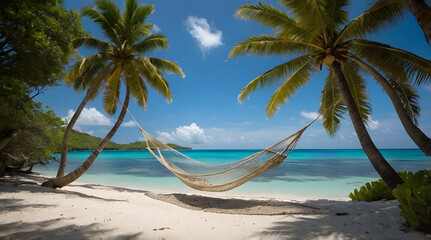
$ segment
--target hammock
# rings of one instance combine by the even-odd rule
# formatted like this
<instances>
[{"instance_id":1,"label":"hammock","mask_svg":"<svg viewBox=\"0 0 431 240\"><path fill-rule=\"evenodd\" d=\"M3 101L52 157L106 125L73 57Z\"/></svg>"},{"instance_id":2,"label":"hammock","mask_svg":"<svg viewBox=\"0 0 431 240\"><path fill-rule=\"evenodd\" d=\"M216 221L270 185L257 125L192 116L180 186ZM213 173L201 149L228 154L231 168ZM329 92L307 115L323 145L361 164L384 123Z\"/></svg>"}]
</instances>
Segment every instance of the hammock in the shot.
<instances>
[{"instance_id":1,"label":"hammock","mask_svg":"<svg viewBox=\"0 0 431 240\"><path fill-rule=\"evenodd\" d=\"M220 165L211 165L200 162L193 159L172 148L166 144L157 139L142 128L130 112L129 113L142 133L146 141L148 151L163 165L188 186L197 190L213 192L220 192L230 190L243 184L253 178L275 167L279 166L288 155L292 152L299 140L302 134L311 124L317 120L320 116L315 119L302 129L277 143L261 151L247 157L243 159L230 164Z\"/></svg>"}]
</instances>

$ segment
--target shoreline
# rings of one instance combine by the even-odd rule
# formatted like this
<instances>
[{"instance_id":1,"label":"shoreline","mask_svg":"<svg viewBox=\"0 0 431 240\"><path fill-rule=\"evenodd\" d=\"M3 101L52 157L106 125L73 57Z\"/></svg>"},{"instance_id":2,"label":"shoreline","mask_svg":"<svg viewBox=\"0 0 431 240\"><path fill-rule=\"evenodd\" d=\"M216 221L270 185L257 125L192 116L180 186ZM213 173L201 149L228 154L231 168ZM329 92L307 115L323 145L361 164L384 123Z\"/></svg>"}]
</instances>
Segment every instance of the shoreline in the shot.
<instances>
[{"instance_id":1,"label":"shoreline","mask_svg":"<svg viewBox=\"0 0 431 240\"><path fill-rule=\"evenodd\" d=\"M215 213L207 210L213 208L236 210L246 203L256 206L256 199L261 206L271 202L286 200L270 198L259 199L249 196L236 197L215 195L211 193L196 195L171 192L167 196L182 196L185 202L193 205L193 201L198 201L201 205L201 209L191 209L182 207L177 203L170 203L149 197L147 191L142 189L119 187L88 183L77 182L60 189L47 189L39 186L44 178L36 175L18 175L11 177L0 177L1 206L0 229L0 239L24 239L28 238L47 239L429 239L431 236L408 229L399 215L398 203L394 201L382 201L369 203L322 199L293 199L289 202L320 210L316 212L307 212L302 209L295 213L285 213L281 215L242 215L235 213ZM210 202L208 206L208 200L219 201L226 200L217 206ZM239 200L240 205L228 205Z\"/></svg>"}]
</instances>

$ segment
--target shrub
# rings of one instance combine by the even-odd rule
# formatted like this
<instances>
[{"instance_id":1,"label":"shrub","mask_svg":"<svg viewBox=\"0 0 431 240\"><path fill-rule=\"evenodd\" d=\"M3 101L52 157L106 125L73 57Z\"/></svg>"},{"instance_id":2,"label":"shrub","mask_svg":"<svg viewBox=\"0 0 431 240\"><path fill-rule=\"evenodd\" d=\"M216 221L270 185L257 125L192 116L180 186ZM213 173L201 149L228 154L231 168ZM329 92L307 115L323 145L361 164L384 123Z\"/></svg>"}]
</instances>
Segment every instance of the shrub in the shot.
<instances>
[{"instance_id":1,"label":"shrub","mask_svg":"<svg viewBox=\"0 0 431 240\"><path fill-rule=\"evenodd\" d=\"M405 184L399 185L394 189L393 194L398 200L400 204L401 214L406 220L410 227L414 229L426 232L431 233L431 170L421 170L416 173L408 172L404 178Z\"/></svg>"},{"instance_id":2,"label":"shrub","mask_svg":"<svg viewBox=\"0 0 431 240\"><path fill-rule=\"evenodd\" d=\"M379 181L368 182L358 190L356 189L355 188L354 192L350 193L349 196L352 200L353 201L366 201L368 202L381 200L385 199L386 200L391 200L395 199L395 198L391 191L387 186L382 179L377 180Z\"/></svg>"}]
</instances>

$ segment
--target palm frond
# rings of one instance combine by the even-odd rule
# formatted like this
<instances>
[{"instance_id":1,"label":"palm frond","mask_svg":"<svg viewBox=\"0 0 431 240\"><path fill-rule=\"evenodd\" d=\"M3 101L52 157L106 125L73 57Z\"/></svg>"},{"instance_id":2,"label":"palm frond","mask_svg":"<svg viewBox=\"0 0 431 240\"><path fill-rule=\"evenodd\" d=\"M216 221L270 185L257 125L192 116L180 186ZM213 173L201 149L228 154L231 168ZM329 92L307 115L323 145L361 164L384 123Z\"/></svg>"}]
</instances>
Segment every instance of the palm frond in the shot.
<instances>
[{"instance_id":1,"label":"palm frond","mask_svg":"<svg viewBox=\"0 0 431 240\"><path fill-rule=\"evenodd\" d=\"M340 40L351 38L358 38L363 37L368 34L377 32L383 28L387 28L392 26L396 24L403 16L405 11L402 1L396 0L378 0L367 10L359 16L352 20L341 32L336 43Z\"/></svg>"},{"instance_id":2,"label":"palm frond","mask_svg":"<svg viewBox=\"0 0 431 240\"><path fill-rule=\"evenodd\" d=\"M343 66L343 73L347 82L352 96L355 102L355 104L358 109L362 119L366 122L371 114L371 107L367 100L368 100L368 93L365 81L359 73L359 66L348 60Z\"/></svg>"},{"instance_id":3,"label":"palm frond","mask_svg":"<svg viewBox=\"0 0 431 240\"><path fill-rule=\"evenodd\" d=\"M81 11L82 16L87 16L94 20L97 24L98 23L101 28L102 32L110 39L110 41L118 45L122 45L118 34L116 29L117 27L117 22L112 22L112 17L106 16L105 16L95 8L89 6L85 6ZM107 19L111 19L111 21L109 20Z\"/></svg>"},{"instance_id":4,"label":"palm frond","mask_svg":"<svg viewBox=\"0 0 431 240\"><path fill-rule=\"evenodd\" d=\"M158 69L158 71L175 74L177 74L184 78L185 76L181 68L176 62L172 62L164 59L158 58L149 58L150 62Z\"/></svg>"},{"instance_id":5,"label":"palm frond","mask_svg":"<svg viewBox=\"0 0 431 240\"><path fill-rule=\"evenodd\" d=\"M136 63L132 61L125 69L126 81L130 88L132 96L136 99L137 104L140 106L145 110L147 106L148 98L148 93L147 88L137 69L139 68L134 64Z\"/></svg>"},{"instance_id":6,"label":"palm frond","mask_svg":"<svg viewBox=\"0 0 431 240\"><path fill-rule=\"evenodd\" d=\"M84 89L86 85L86 82L90 79L103 67L104 63L104 59L102 55L98 53L94 53L76 62L65 78L66 84L69 85L74 84L76 90L81 88Z\"/></svg>"},{"instance_id":7,"label":"palm frond","mask_svg":"<svg viewBox=\"0 0 431 240\"><path fill-rule=\"evenodd\" d=\"M227 59L241 55L255 55L259 56L263 55L267 56L276 55L284 56L287 54L294 54L308 52L312 51L314 47L319 47L303 43L292 42L280 37L274 37L266 34L258 36L253 36L244 41L237 44L231 50Z\"/></svg>"},{"instance_id":8,"label":"palm frond","mask_svg":"<svg viewBox=\"0 0 431 240\"><path fill-rule=\"evenodd\" d=\"M265 87L274 85L281 81L285 78L294 73L309 63L314 60L308 55L303 56L299 57L277 66L273 68L254 79L245 87L241 91L237 99L241 102L248 97L248 95L256 90L258 86L262 89Z\"/></svg>"},{"instance_id":9,"label":"palm frond","mask_svg":"<svg viewBox=\"0 0 431 240\"><path fill-rule=\"evenodd\" d=\"M148 5L138 6L138 3L134 0L128 0L126 3L126 8L123 14L121 21L121 28L119 28L120 34L122 39L127 40L128 43L131 44L140 39L141 37L149 35L151 32L152 25L144 24L145 21L148 17L148 15L152 14L154 10L154 5Z\"/></svg>"},{"instance_id":10,"label":"palm frond","mask_svg":"<svg viewBox=\"0 0 431 240\"><path fill-rule=\"evenodd\" d=\"M104 108L109 115L113 115L116 111L117 102L117 98L119 97L121 82L121 76L122 70L121 66L115 66L108 79L103 98Z\"/></svg>"},{"instance_id":11,"label":"palm frond","mask_svg":"<svg viewBox=\"0 0 431 240\"><path fill-rule=\"evenodd\" d=\"M332 138L339 129L341 125L341 120L347 109L342 101L343 100L339 101L341 97L341 93L336 82L335 78L331 71L325 81L325 85L321 97L321 106L319 111L322 116L322 123L326 131Z\"/></svg>"},{"instance_id":12,"label":"palm frond","mask_svg":"<svg viewBox=\"0 0 431 240\"><path fill-rule=\"evenodd\" d=\"M89 97L90 97L91 100L94 100L97 95L98 95L100 91L105 85L105 79L106 81L109 77L109 75L112 71L113 62L109 62L106 66L103 66L98 72L88 83L89 87L94 89Z\"/></svg>"},{"instance_id":13,"label":"palm frond","mask_svg":"<svg viewBox=\"0 0 431 240\"><path fill-rule=\"evenodd\" d=\"M130 48L134 51L143 54L141 53L146 53L155 50L159 48L167 49L168 41L166 37L162 34L152 34L141 41L137 43L133 46Z\"/></svg>"},{"instance_id":14,"label":"palm frond","mask_svg":"<svg viewBox=\"0 0 431 240\"><path fill-rule=\"evenodd\" d=\"M338 33L345 26L348 21L348 15L346 10L346 6L348 6L349 1L347 0L327 0L322 2L323 8L324 10L320 12L322 12L323 18L329 31L328 31L331 35L332 38L334 38L334 34Z\"/></svg>"},{"instance_id":15,"label":"palm frond","mask_svg":"<svg viewBox=\"0 0 431 240\"><path fill-rule=\"evenodd\" d=\"M135 60L135 65L137 68L140 74L145 77L145 79L152 88L153 88L164 97L169 103L172 101L172 94L169 88L168 82L166 80L163 76L163 74L158 70L156 66L151 63L150 58L146 57L138 57L136 61Z\"/></svg>"},{"instance_id":16,"label":"palm frond","mask_svg":"<svg viewBox=\"0 0 431 240\"><path fill-rule=\"evenodd\" d=\"M326 1L314 0L279 0L279 3L291 11L294 15L297 22L299 26L303 26L307 31L311 32L315 35L323 37L323 41L326 45L329 40L327 33L328 28L325 21L324 14L322 13L323 9L323 5Z\"/></svg>"},{"instance_id":17,"label":"palm frond","mask_svg":"<svg viewBox=\"0 0 431 240\"><path fill-rule=\"evenodd\" d=\"M404 108L409 116L412 120L415 125L419 124L418 123L418 118L420 115L420 110L419 97L420 97L415 89L408 83L399 82L391 79L389 81L392 86L397 93L400 98L400 99L403 104Z\"/></svg>"},{"instance_id":18,"label":"palm frond","mask_svg":"<svg viewBox=\"0 0 431 240\"><path fill-rule=\"evenodd\" d=\"M313 37L317 42L320 39L314 35L310 32L298 25L297 22L282 11L270 5L259 3L256 5L246 4L241 7L236 11L235 16L240 17L245 20L254 20L260 23L264 26L269 26L276 30L280 36L283 36L290 39L295 39L305 41L310 41Z\"/></svg>"},{"instance_id":19,"label":"palm frond","mask_svg":"<svg viewBox=\"0 0 431 240\"><path fill-rule=\"evenodd\" d=\"M356 39L352 44L353 49L359 57L364 58L368 62L382 70L389 78L404 80L406 80L401 78L405 76L416 84L431 84L431 61L422 58L412 53L380 43L362 39Z\"/></svg>"},{"instance_id":20,"label":"palm frond","mask_svg":"<svg viewBox=\"0 0 431 240\"><path fill-rule=\"evenodd\" d=\"M298 89L304 85L309 81L310 75L314 68L313 59L309 59L300 67L294 72L293 72L289 78L284 81L284 82L275 92L270 98L266 106L265 112L269 118L276 114L280 106L286 103L295 93Z\"/></svg>"},{"instance_id":21,"label":"palm frond","mask_svg":"<svg viewBox=\"0 0 431 240\"><path fill-rule=\"evenodd\" d=\"M100 39L90 36L84 36L86 37L78 38L73 40L73 47L76 48L83 46L90 48L96 49L103 52L107 50L108 49L112 48L112 46L110 43Z\"/></svg>"}]
</instances>

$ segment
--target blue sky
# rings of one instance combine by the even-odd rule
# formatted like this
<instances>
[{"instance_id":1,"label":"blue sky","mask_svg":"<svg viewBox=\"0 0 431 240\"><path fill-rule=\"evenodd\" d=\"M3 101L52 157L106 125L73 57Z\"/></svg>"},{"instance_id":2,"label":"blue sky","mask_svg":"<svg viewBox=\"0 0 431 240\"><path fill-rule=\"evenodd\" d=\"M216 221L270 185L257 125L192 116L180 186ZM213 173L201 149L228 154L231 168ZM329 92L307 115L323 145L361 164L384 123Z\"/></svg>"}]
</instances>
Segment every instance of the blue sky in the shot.
<instances>
[{"instance_id":1,"label":"blue sky","mask_svg":"<svg viewBox=\"0 0 431 240\"><path fill-rule=\"evenodd\" d=\"M256 0L216 1L188 0L177 1L169 0L152 0L139 3L155 5L155 11L148 22L156 25L155 30L165 34L170 41L168 50L151 53L152 56L178 62L186 75L185 79L175 75L166 75L173 94L173 102L169 104L154 91L150 91L148 106L145 112L132 101L129 108L144 129L161 140L199 149L258 149L267 147L295 132L308 123L317 114L323 82L327 72L324 70L312 76L310 83L301 89L290 102L281 107L278 113L272 119L266 119L265 106L275 87L257 91L242 103L237 102L237 97L242 88L255 77L275 66L287 61L290 57L264 57L244 56L225 61L232 46L248 37L265 33L271 34L271 30L251 21L244 21L234 17L234 12L245 3L257 4ZM379 148L412 148L416 147L404 131L388 98L372 78L367 76L370 97L373 113L368 129L374 141ZM424 36L412 15L408 13L405 19L396 26L367 38L410 51L427 59L431 59L431 46L426 43ZM341 128L333 139L327 135L320 122L314 123L304 134L297 147L302 148L361 148L348 115L346 115ZM76 129L103 138L115 121L118 115L108 116L103 109L100 96L95 101L88 103L76 125ZM48 90L36 99L51 107L57 115L66 119L72 114L84 96L83 92L79 93L63 85ZM416 87L421 96L420 102L422 109L419 121L420 128L431 137L431 100L431 86ZM112 141L125 143L143 140L140 131L131 121L128 115ZM104 39L96 24L84 16L83 28L93 36ZM351 1L350 18L358 16L367 6L367 1ZM66 7L79 10L86 5L92 5L93 1L75 0L65 0ZM85 49L79 49L80 54L86 57L90 52ZM276 1L262 1L281 8ZM124 0L115 0L117 4L123 8Z\"/></svg>"}]
</instances>

